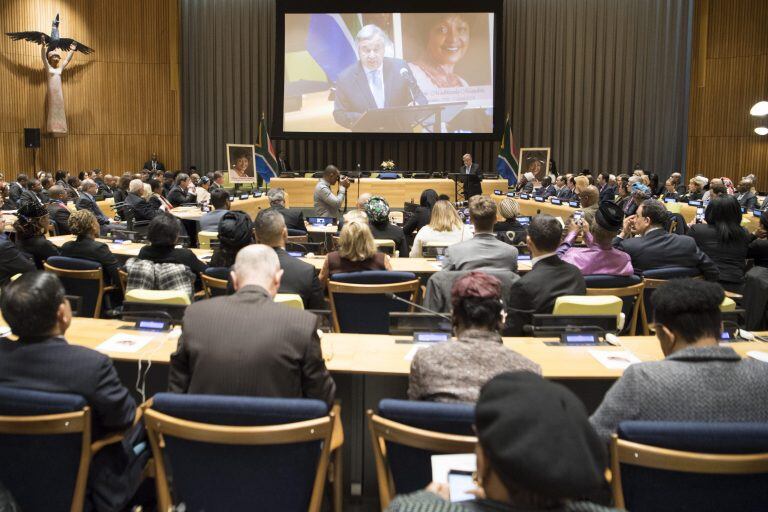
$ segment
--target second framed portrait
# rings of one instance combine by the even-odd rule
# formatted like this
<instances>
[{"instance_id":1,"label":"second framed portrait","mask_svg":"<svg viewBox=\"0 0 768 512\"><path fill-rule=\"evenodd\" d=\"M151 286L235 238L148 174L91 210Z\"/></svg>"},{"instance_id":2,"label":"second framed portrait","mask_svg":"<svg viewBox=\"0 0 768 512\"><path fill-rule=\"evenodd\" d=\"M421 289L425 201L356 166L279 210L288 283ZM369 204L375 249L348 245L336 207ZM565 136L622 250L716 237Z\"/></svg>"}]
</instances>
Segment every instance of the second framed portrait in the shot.
<instances>
[{"instance_id":1,"label":"second framed portrait","mask_svg":"<svg viewBox=\"0 0 768 512\"><path fill-rule=\"evenodd\" d=\"M253 183L257 181L256 175L255 152L255 146L242 144L227 144L227 152L229 179L229 183Z\"/></svg>"},{"instance_id":2,"label":"second framed portrait","mask_svg":"<svg viewBox=\"0 0 768 512\"><path fill-rule=\"evenodd\" d=\"M521 148L519 162L519 174L523 174L530 172L534 175L537 180L542 180L548 173L550 158L550 154L551 148ZM519 175L518 180L522 177Z\"/></svg>"}]
</instances>

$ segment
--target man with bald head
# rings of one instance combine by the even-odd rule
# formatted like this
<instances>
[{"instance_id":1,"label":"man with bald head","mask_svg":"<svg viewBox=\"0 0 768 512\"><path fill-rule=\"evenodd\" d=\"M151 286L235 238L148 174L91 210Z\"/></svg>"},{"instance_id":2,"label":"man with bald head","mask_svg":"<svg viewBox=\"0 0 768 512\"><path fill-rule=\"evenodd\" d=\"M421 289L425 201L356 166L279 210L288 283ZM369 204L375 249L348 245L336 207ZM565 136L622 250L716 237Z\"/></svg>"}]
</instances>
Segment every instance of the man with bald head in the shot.
<instances>
[{"instance_id":1,"label":"man with bald head","mask_svg":"<svg viewBox=\"0 0 768 512\"><path fill-rule=\"evenodd\" d=\"M325 365L317 332L317 319L313 314L276 303L272 300L279 290L283 274L278 257L273 248L265 245L249 245L239 251L230 275L235 294L197 302L188 307L184 315L182 331L177 350L172 356L169 377L169 391L182 393L319 399L331 405L335 394L335 384Z\"/></svg>"},{"instance_id":2,"label":"man with bald head","mask_svg":"<svg viewBox=\"0 0 768 512\"><path fill-rule=\"evenodd\" d=\"M600 194L596 186L590 185L581 190L578 196L580 201L581 209L584 213L584 218L590 225L594 225L595 215L599 207L599 201Z\"/></svg>"}]
</instances>

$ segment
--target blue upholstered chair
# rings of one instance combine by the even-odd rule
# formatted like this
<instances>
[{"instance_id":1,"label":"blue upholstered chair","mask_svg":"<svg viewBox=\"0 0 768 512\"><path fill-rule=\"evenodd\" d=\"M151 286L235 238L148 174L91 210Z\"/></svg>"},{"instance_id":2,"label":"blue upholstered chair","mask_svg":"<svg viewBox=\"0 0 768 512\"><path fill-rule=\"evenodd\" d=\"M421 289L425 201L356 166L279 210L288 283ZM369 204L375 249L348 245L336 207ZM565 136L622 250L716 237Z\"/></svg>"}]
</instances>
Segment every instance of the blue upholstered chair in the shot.
<instances>
[{"instance_id":1,"label":"blue upholstered chair","mask_svg":"<svg viewBox=\"0 0 768 512\"><path fill-rule=\"evenodd\" d=\"M412 492L422 489L432 481L431 455L443 453L473 453L477 441L472 428L475 418L474 404L447 404L431 402L385 399L380 402L378 414L368 411L368 421L375 459L381 506L383 511L395 495Z\"/></svg>"},{"instance_id":2,"label":"blue upholstered chair","mask_svg":"<svg viewBox=\"0 0 768 512\"><path fill-rule=\"evenodd\" d=\"M22 510L54 510L78 512L83 510L89 466L93 454L106 444L103 440L91 446L91 430L90 411L83 397L77 395L34 391L5 387L0 387L0 479L16 500Z\"/></svg>"},{"instance_id":3,"label":"blue upholstered chair","mask_svg":"<svg viewBox=\"0 0 768 512\"><path fill-rule=\"evenodd\" d=\"M621 334L635 335L638 320L640 320L643 330L647 330L646 318L643 314L644 284L643 278L637 275L627 276L597 275L584 276L587 289L587 295L613 295L621 298L623 302L622 312L627 320Z\"/></svg>"},{"instance_id":4,"label":"blue upholstered chair","mask_svg":"<svg viewBox=\"0 0 768 512\"><path fill-rule=\"evenodd\" d=\"M695 511L700 512L734 510L744 512L765 510L768 502L768 423L712 423L632 421L621 423L611 442L612 483L616 507L636 512Z\"/></svg>"},{"instance_id":5,"label":"blue upholstered chair","mask_svg":"<svg viewBox=\"0 0 768 512\"><path fill-rule=\"evenodd\" d=\"M646 325L653 320L653 310L652 295L654 290L669 280L679 278L688 278L701 279L700 271L696 268L686 267L668 267L670 268L653 269L644 271L643 276L645 284L644 293L644 305L646 321ZM647 330L643 333L647 335L651 333Z\"/></svg>"},{"instance_id":6,"label":"blue upholstered chair","mask_svg":"<svg viewBox=\"0 0 768 512\"><path fill-rule=\"evenodd\" d=\"M67 295L80 297L79 316L99 318L103 299L106 292L116 290L116 286L105 286L101 264L90 260L58 256L54 256L47 259L44 265L45 270L55 273L60 279L65 289Z\"/></svg>"},{"instance_id":7,"label":"blue upholstered chair","mask_svg":"<svg viewBox=\"0 0 768 512\"><path fill-rule=\"evenodd\" d=\"M366 271L332 275L328 288L334 328L335 332L346 332L372 334L389 334L389 313L394 311L401 312L409 311L409 306L385 295L392 293L411 301L416 301L420 282L413 273L388 271Z\"/></svg>"},{"instance_id":8,"label":"blue upholstered chair","mask_svg":"<svg viewBox=\"0 0 768 512\"><path fill-rule=\"evenodd\" d=\"M336 440L337 430L340 426L338 405L329 414L327 405L321 401L308 399L285 399L161 393L154 397L144 411L146 425L155 461L159 509L166 511L171 503L168 481L173 481L173 500L176 504L185 503L187 510L241 510L320 511L332 447L340 446L342 439ZM334 507L340 511L341 471L340 457L334 457Z\"/></svg>"}]
</instances>

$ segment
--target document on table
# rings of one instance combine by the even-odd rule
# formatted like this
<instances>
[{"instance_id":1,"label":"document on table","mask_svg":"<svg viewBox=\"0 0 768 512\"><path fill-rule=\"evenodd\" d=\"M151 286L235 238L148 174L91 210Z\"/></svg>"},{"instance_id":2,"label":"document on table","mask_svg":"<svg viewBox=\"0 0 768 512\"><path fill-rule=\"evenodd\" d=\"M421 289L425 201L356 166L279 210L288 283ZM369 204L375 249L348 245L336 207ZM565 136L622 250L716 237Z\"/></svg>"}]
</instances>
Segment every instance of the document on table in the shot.
<instances>
[{"instance_id":1,"label":"document on table","mask_svg":"<svg viewBox=\"0 0 768 512\"><path fill-rule=\"evenodd\" d=\"M432 476L432 480L437 483L448 483L448 475L451 470L467 471L474 472L476 469L476 456L473 452L468 454L431 455Z\"/></svg>"},{"instance_id":2,"label":"document on table","mask_svg":"<svg viewBox=\"0 0 768 512\"><path fill-rule=\"evenodd\" d=\"M752 350L754 351L747 351L746 355L754 359L764 362L768 363L768 352L760 351L756 351Z\"/></svg>"},{"instance_id":3,"label":"document on table","mask_svg":"<svg viewBox=\"0 0 768 512\"><path fill-rule=\"evenodd\" d=\"M147 335L139 335L118 333L114 335L96 347L96 350L103 352L114 352L133 353L137 352L146 346L157 334Z\"/></svg>"},{"instance_id":4,"label":"document on table","mask_svg":"<svg viewBox=\"0 0 768 512\"><path fill-rule=\"evenodd\" d=\"M627 351L588 350L590 354L608 369L624 370L633 364L641 362L642 361L631 352Z\"/></svg>"}]
</instances>

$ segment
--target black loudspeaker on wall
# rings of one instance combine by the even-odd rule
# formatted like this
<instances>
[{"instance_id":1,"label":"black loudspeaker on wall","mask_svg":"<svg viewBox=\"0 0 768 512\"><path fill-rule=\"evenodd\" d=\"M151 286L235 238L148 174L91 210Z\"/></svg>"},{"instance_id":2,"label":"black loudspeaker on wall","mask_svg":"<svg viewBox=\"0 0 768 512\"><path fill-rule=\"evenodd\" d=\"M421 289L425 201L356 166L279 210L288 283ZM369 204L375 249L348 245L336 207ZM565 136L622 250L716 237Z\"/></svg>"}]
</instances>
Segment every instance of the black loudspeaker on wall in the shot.
<instances>
[{"instance_id":1,"label":"black loudspeaker on wall","mask_svg":"<svg viewBox=\"0 0 768 512\"><path fill-rule=\"evenodd\" d=\"M40 128L24 128L24 146L27 148L40 148Z\"/></svg>"}]
</instances>

